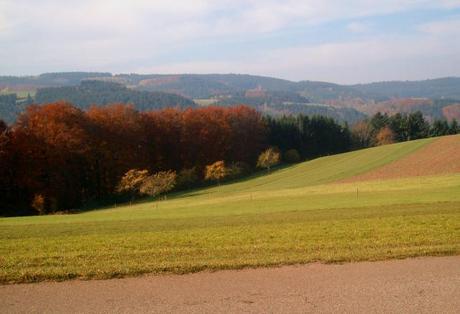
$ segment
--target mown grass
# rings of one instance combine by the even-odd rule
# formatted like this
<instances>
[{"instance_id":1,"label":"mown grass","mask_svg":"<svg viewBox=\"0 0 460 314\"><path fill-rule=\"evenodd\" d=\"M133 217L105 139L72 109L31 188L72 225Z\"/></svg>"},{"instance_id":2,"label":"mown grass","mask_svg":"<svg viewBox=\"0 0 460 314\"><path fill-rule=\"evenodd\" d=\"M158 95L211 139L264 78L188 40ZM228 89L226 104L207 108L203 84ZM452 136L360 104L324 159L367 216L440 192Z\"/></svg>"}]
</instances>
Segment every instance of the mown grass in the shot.
<instances>
[{"instance_id":1,"label":"mown grass","mask_svg":"<svg viewBox=\"0 0 460 314\"><path fill-rule=\"evenodd\" d=\"M332 182L385 163L414 151L430 141L425 140L323 158L277 171L269 175L227 185L179 194L166 201L145 202L136 205L105 209L73 215L12 218L0 219L0 282L30 282L46 280L109 278L150 273L183 273L195 271L317 262L343 262L431 255L460 254L460 175L339 184Z\"/></svg>"}]
</instances>

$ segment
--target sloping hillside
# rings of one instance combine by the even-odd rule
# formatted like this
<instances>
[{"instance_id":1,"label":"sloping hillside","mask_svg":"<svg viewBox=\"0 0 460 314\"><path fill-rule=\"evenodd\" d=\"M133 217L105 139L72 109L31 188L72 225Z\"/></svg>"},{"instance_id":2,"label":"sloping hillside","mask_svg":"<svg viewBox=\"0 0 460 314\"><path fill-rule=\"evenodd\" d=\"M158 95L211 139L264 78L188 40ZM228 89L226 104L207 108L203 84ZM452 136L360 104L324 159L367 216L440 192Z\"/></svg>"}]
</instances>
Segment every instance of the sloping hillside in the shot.
<instances>
[{"instance_id":1,"label":"sloping hillside","mask_svg":"<svg viewBox=\"0 0 460 314\"><path fill-rule=\"evenodd\" d=\"M460 135L453 135L451 136L446 136L433 140L428 144L414 152L385 165L353 177L347 179L343 182L350 182L376 180L381 180L398 178L431 176L452 174L456 173L460 173Z\"/></svg>"},{"instance_id":2,"label":"sloping hillside","mask_svg":"<svg viewBox=\"0 0 460 314\"><path fill-rule=\"evenodd\" d=\"M385 146L317 159L233 183L169 196L168 200L147 200L136 205L107 208L75 215L59 215L0 219L0 283L32 281L107 278L153 273L183 273L214 269L230 269L316 262L343 262L434 255L460 255L460 174L455 170L436 175L343 183L339 180L380 169L414 155L423 160L423 152L431 146L443 144L444 138L435 138ZM458 144L460 136L447 138ZM440 149L439 154L443 155L450 152Z\"/></svg>"},{"instance_id":3,"label":"sloping hillside","mask_svg":"<svg viewBox=\"0 0 460 314\"><path fill-rule=\"evenodd\" d=\"M130 89L121 84L111 82L95 81L86 80L82 82L77 86L53 87L38 89L35 98L35 103L50 103L61 100L65 100L70 102L81 108L86 108L92 105L102 105L118 103L134 104L139 111L158 109L166 107L196 107L195 103L191 100L175 94L170 94L162 92L154 92L138 91Z\"/></svg>"}]
</instances>

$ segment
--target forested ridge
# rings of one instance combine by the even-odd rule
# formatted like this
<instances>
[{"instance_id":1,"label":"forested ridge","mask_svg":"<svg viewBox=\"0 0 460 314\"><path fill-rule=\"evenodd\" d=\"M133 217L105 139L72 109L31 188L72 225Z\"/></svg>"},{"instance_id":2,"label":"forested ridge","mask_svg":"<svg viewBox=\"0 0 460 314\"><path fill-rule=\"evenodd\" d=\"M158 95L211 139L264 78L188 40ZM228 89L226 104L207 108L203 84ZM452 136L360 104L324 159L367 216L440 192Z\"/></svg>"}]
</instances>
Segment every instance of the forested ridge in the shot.
<instances>
[{"instance_id":1,"label":"forested ridge","mask_svg":"<svg viewBox=\"0 0 460 314\"><path fill-rule=\"evenodd\" d=\"M133 104L137 109L142 111L158 109L169 107L178 107L182 108L193 107L197 105L190 99L174 94L162 92L154 92L140 91L128 88L123 85L118 83L95 80L86 80L81 82L76 86L66 86L39 88L33 97L29 94L25 98L20 98L14 93L0 95L0 118L10 124L14 123L18 115L24 110L27 105L34 104L44 104L51 103L62 100L67 101L82 109L88 108L92 105L103 105L117 103ZM66 77L68 81L73 82L83 74L69 75ZM51 80L56 76L49 74L49 80Z\"/></svg>"},{"instance_id":2,"label":"forested ridge","mask_svg":"<svg viewBox=\"0 0 460 314\"><path fill-rule=\"evenodd\" d=\"M260 87L268 91L279 91L296 92L316 102L329 99L350 98L361 98L378 100L396 98L422 97L431 99L444 98L460 99L460 77L451 77L414 81L398 81L378 82L362 84L344 85L326 82L310 81L301 81L297 82L270 77L240 74L177 74L171 75L163 74L118 74L90 72L59 72L57 73L47 73L36 76L15 77L11 76L0 76L0 88L7 86L28 86L45 87L78 85L81 81L96 79L108 80L141 89L152 91L174 92L192 98L208 98L216 95L231 94Z\"/></svg>"},{"instance_id":3,"label":"forested ridge","mask_svg":"<svg viewBox=\"0 0 460 314\"><path fill-rule=\"evenodd\" d=\"M85 109L92 105L104 105L114 103L123 103L136 105L136 109L141 111L159 109L167 107L196 107L195 103L191 100L178 95L162 92L155 92L139 91L128 88L118 83L110 82L86 80L82 82L77 86L55 87L44 88L38 89L35 98L35 102L41 104L51 103L61 100L67 101L77 106L82 109Z\"/></svg>"},{"instance_id":4,"label":"forested ridge","mask_svg":"<svg viewBox=\"0 0 460 314\"><path fill-rule=\"evenodd\" d=\"M176 74L172 75L150 74L121 74L82 72L62 72L20 77L0 76L0 94L17 94L18 99L17 103L0 101L0 118L12 124L18 112L23 111L25 103L48 103L60 100L67 100L82 108L95 104L102 105L115 102L134 103L140 111L161 108L168 106L193 106L192 99L205 106L210 104L228 106L247 104L266 114L279 115L287 114L322 115L341 121L352 123L378 112L397 113L407 113L420 111L429 119L460 119L460 109L452 106L460 104L460 78L453 77L416 81L398 81L348 85L343 85L325 82L309 81L301 81L297 82L269 77L237 74ZM28 93L32 99L25 99ZM33 98L36 91L37 97Z\"/></svg>"}]
</instances>

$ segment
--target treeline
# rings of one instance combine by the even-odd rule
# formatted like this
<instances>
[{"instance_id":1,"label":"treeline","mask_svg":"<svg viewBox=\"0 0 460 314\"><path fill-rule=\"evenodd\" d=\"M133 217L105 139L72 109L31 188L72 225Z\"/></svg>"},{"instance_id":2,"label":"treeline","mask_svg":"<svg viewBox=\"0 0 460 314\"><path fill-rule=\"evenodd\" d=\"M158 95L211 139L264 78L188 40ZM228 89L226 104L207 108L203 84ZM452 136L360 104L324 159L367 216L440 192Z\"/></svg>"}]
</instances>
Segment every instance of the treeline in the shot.
<instances>
[{"instance_id":1,"label":"treeline","mask_svg":"<svg viewBox=\"0 0 460 314\"><path fill-rule=\"evenodd\" d=\"M103 105L115 103L134 104L138 110L143 111L165 108L166 107L176 107L184 108L197 106L192 100L175 94L160 92L151 92L134 90L117 83L97 80L82 81L78 86L51 87L38 89L35 98L35 103L42 104L50 103L62 100L65 100L82 109L86 109L93 105Z\"/></svg>"},{"instance_id":2,"label":"treeline","mask_svg":"<svg viewBox=\"0 0 460 314\"><path fill-rule=\"evenodd\" d=\"M35 76L0 76L0 86L15 87L21 86L22 87L26 87L34 89L38 87L56 86L77 85L82 81L90 79L106 77L110 77L113 75L111 73L103 72L58 72L54 73L45 73Z\"/></svg>"},{"instance_id":3,"label":"treeline","mask_svg":"<svg viewBox=\"0 0 460 314\"><path fill-rule=\"evenodd\" d=\"M425 119L422 113L420 111L408 114L403 114L399 113L392 115L377 113L369 119L360 122L354 125L351 131L353 145L356 149L378 145L382 145L430 137L456 134L460 133L460 127L456 120L452 120L450 123L446 120L442 119L436 119L431 123Z\"/></svg>"},{"instance_id":4,"label":"treeline","mask_svg":"<svg viewBox=\"0 0 460 314\"><path fill-rule=\"evenodd\" d=\"M291 150L296 150L302 160L320 156L335 154L347 151L352 147L350 132L346 125L341 125L331 118L320 116L307 117L309 116L297 115L299 116L286 116L278 118L265 117L268 129L268 141L270 145L276 147L285 153Z\"/></svg>"},{"instance_id":5,"label":"treeline","mask_svg":"<svg viewBox=\"0 0 460 314\"><path fill-rule=\"evenodd\" d=\"M199 109L166 109L158 111L140 112L128 105L111 105L104 107L92 107L86 111L64 102L59 102L41 106L32 105L21 115L13 126L9 127L4 123L0 123L0 203L1 215L33 214L38 206L41 213L75 209L95 200L103 200L114 196L121 178L131 169L141 169L153 173L172 170L202 180L205 166L222 160L229 165L236 163L253 167L259 154L267 145L265 124L260 114L254 110L243 106L228 108L211 107Z\"/></svg>"},{"instance_id":6,"label":"treeline","mask_svg":"<svg viewBox=\"0 0 460 314\"><path fill-rule=\"evenodd\" d=\"M269 114L274 116L287 115L319 116L328 117L340 122L355 123L362 120L366 118L366 115L360 112L353 108L341 107L335 107L327 105L317 104L300 104L295 103L291 104L274 104L268 107L259 107L264 113Z\"/></svg>"}]
</instances>

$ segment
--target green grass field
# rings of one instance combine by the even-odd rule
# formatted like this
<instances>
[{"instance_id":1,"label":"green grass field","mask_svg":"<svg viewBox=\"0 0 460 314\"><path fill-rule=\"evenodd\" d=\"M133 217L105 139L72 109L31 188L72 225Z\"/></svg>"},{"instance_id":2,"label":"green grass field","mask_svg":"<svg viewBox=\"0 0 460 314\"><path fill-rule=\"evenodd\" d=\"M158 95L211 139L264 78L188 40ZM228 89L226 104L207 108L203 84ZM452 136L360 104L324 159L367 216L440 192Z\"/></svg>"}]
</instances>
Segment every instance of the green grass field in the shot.
<instances>
[{"instance_id":1,"label":"green grass field","mask_svg":"<svg viewBox=\"0 0 460 314\"><path fill-rule=\"evenodd\" d=\"M167 201L147 201L135 205L102 209L80 214L0 219L0 282L30 282L46 280L109 278L150 273L183 273L195 271L317 262L344 262L435 255L451 255L460 253L460 174L339 184L335 181L371 170L410 154L430 143L432 139L417 141L386 146L321 158L226 185L171 195Z\"/></svg>"},{"instance_id":2,"label":"green grass field","mask_svg":"<svg viewBox=\"0 0 460 314\"><path fill-rule=\"evenodd\" d=\"M32 97L34 97L36 93L36 90L33 89L29 90L18 90L6 88L2 89L0 89L0 95L12 94L16 94L18 98L27 98L28 94L29 95Z\"/></svg>"},{"instance_id":3,"label":"green grass field","mask_svg":"<svg viewBox=\"0 0 460 314\"><path fill-rule=\"evenodd\" d=\"M214 104L219 100L210 98L208 99L194 99L194 102L200 106L204 107L213 105Z\"/></svg>"}]
</instances>

